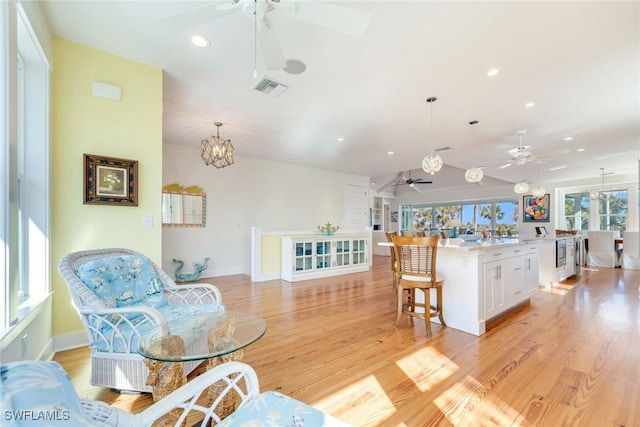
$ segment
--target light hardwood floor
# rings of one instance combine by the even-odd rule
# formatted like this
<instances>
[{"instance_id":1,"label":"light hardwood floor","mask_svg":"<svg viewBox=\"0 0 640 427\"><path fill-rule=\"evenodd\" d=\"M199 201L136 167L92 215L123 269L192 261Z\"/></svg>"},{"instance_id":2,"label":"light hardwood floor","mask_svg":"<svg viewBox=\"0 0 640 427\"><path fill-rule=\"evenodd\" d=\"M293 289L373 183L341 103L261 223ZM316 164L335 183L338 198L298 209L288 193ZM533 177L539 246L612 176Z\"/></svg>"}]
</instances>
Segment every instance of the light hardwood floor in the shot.
<instances>
[{"instance_id":1,"label":"light hardwood floor","mask_svg":"<svg viewBox=\"0 0 640 427\"><path fill-rule=\"evenodd\" d=\"M531 298L531 304L514 313L481 337L433 324L433 339L426 339L423 321L403 320L397 328L393 327L395 313L391 298L389 258L375 256L373 269L369 272L294 283L279 281L252 283L247 276L231 276L203 280L219 286L228 309L260 314L269 324L265 336L244 351L244 361L257 370L262 390L277 390L324 410L355 426L640 426L640 271L603 268L587 270L552 291L541 291ZM150 395L120 395L109 390L88 385L89 360L87 348L59 352L55 357L67 370L79 394L101 400L136 413L151 403Z\"/></svg>"}]
</instances>

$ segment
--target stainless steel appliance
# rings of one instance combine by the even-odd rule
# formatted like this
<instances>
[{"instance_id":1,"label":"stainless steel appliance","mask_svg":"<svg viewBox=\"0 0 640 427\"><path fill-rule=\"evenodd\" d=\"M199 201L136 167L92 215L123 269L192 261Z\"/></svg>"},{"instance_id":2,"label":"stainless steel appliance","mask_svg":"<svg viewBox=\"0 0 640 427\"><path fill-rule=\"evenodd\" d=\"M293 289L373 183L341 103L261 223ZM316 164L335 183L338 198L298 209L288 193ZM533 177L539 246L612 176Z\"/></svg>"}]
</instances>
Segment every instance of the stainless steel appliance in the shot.
<instances>
[{"instance_id":1,"label":"stainless steel appliance","mask_svg":"<svg viewBox=\"0 0 640 427\"><path fill-rule=\"evenodd\" d=\"M586 263L586 251L585 247L584 240L581 236L576 236L574 240L575 252L576 274L581 275L582 273L582 268Z\"/></svg>"},{"instance_id":2,"label":"stainless steel appliance","mask_svg":"<svg viewBox=\"0 0 640 427\"><path fill-rule=\"evenodd\" d=\"M567 239L557 239L556 242L556 268L561 267L566 265L567 257Z\"/></svg>"}]
</instances>

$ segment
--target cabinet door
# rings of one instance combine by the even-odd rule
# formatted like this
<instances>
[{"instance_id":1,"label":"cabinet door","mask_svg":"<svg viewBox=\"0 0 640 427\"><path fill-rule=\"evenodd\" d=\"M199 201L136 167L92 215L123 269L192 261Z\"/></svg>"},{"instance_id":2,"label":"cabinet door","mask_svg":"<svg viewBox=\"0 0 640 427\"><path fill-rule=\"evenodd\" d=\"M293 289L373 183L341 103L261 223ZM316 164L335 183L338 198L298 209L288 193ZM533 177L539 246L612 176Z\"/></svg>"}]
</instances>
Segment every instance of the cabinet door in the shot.
<instances>
[{"instance_id":1,"label":"cabinet door","mask_svg":"<svg viewBox=\"0 0 640 427\"><path fill-rule=\"evenodd\" d=\"M352 240L352 261L353 265L364 264L367 262L366 257L366 240L362 239Z\"/></svg>"},{"instance_id":2,"label":"cabinet door","mask_svg":"<svg viewBox=\"0 0 640 427\"><path fill-rule=\"evenodd\" d=\"M316 255L315 260L315 265L316 269L326 269L332 267L331 256L331 241L315 241L315 253Z\"/></svg>"},{"instance_id":3,"label":"cabinet door","mask_svg":"<svg viewBox=\"0 0 640 427\"><path fill-rule=\"evenodd\" d=\"M516 257L510 258L503 261L503 268L505 287L505 308L511 307L527 299L526 284L526 276L524 256L521 255Z\"/></svg>"},{"instance_id":4,"label":"cabinet door","mask_svg":"<svg viewBox=\"0 0 640 427\"><path fill-rule=\"evenodd\" d=\"M351 265L350 256L351 240L336 240L335 243L335 267L347 266Z\"/></svg>"},{"instance_id":5,"label":"cabinet door","mask_svg":"<svg viewBox=\"0 0 640 427\"><path fill-rule=\"evenodd\" d=\"M531 253L525 255L525 272L526 292L528 296L534 294L538 291L539 283L538 257L537 253Z\"/></svg>"},{"instance_id":6,"label":"cabinet door","mask_svg":"<svg viewBox=\"0 0 640 427\"><path fill-rule=\"evenodd\" d=\"M484 263L484 309L485 319L489 319L495 316L504 310L505 304L505 295L503 275L503 267L500 261Z\"/></svg>"},{"instance_id":7,"label":"cabinet door","mask_svg":"<svg viewBox=\"0 0 640 427\"><path fill-rule=\"evenodd\" d=\"M314 257L313 248L313 243L309 241L307 242L295 242L294 247L294 270L299 272L302 271L308 271L312 269L314 265L313 261Z\"/></svg>"}]
</instances>

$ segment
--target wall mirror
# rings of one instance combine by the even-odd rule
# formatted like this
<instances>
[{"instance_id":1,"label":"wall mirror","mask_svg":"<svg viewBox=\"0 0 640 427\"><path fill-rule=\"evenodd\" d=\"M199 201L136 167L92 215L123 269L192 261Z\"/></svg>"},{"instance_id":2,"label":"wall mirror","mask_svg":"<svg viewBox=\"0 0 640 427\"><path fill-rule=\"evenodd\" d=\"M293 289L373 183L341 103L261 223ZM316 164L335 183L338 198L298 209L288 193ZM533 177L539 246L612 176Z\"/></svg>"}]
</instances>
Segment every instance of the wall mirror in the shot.
<instances>
[{"instance_id":1,"label":"wall mirror","mask_svg":"<svg viewBox=\"0 0 640 427\"><path fill-rule=\"evenodd\" d=\"M186 227L204 227L206 223L206 195L200 186L196 186L184 187L178 184L171 184L163 187L162 198L162 220L163 226Z\"/></svg>"}]
</instances>

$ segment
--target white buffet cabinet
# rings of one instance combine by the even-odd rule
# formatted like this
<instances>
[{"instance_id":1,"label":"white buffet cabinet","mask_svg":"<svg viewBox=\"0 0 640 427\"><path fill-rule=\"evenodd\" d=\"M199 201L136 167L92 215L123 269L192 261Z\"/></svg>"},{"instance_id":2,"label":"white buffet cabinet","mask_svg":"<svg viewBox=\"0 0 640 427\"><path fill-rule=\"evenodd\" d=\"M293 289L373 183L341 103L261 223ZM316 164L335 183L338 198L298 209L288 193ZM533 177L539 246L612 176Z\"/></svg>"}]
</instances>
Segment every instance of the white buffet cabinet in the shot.
<instances>
[{"instance_id":1,"label":"white buffet cabinet","mask_svg":"<svg viewBox=\"0 0 640 427\"><path fill-rule=\"evenodd\" d=\"M282 260L281 279L291 282L365 271L369 271L368 254L368 235L335 235L333 236L294 237L282 237Z\"/></svg>"},{"instance_id":2,"label":"white buffet cabinet","mask_svg":"<svg viewBox=\"0 0 640 427\"><path fill-rule=\"evenodd\" d=\"M448 246L446 240L441 241L437 256L437 273L444 277L443 292L443 312L447 326L479 336L485 333L487 321L528 300L532 294L538 291L538 242L526 242L515 239L492 239L484 242L466 242L460 245ZM421 293L417 292L416 299L420 303ZM438 323L437 317L431 320Z\"/></svg>"}]
</instances>

